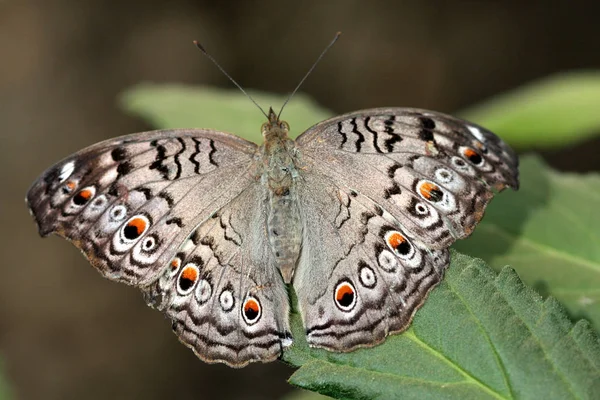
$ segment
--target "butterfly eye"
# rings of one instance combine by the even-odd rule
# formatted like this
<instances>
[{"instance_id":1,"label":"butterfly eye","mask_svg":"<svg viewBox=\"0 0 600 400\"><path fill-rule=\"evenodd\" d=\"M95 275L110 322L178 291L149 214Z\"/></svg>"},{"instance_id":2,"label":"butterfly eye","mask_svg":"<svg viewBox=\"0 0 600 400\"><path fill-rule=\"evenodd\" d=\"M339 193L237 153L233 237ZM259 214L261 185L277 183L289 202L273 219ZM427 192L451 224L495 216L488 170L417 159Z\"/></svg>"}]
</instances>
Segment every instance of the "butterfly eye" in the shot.
<instances>
[{"instance_id":1,"label":"butterfly eye","mask_svg":"<svg viewBox=\"0 0 600 400\"><path fill-rule=\"evenodd\" d=\"M472 163L477 166L482 165L484 160L483 160L482 156L473 149L467 147L462 150L462 154Z\"/></svg>"},{"instance_id":2,"label":"butterfly eye","mask_svg":"<svg viewBox=\"0 0 600 400\"><path fill-rule=\"evenodd\" d=\"M345 280L337 284L334 294L334 299L335 303L339 309L346 312L351 311L354 307L356 303L356 292L353 286L350 281Z\"/></svg>"},{"instance_id":3,"label":"butterfly eye","mask_svg":"<svg viewBox=\"0 0 600 400\"><path fill-rule=\"evenodd\" d=\"M289 124L285 121L281 121L280 125L282 129L283 129L287 131L291 130L290 129L290 128Z\"/></svg>"},{"instance_id":4,"label":"butterfly eye","mask_svg":"<svg viewBox=\"0 0 600 400\"><path fill-rule=\"evenodd\" d=\"M403 259L409 258L413 250L412 246L409 242L405 236L396 231L391 231L385 234L385 239L388 246L397 256Z\"/></svg>"},{"instance_id":5,"label":"butterfly eye","mask_svg":"<svg viewBox=\"0 0 600 400\"><path fill-rule=\"evenodd\" d=\"M244 319L249 326L255 323L260 319L261 315L262 309L259 302L257 298L253 297L248 297L245 301L242 308L242 312Z\"/></svg>"},{"instance_id":6,"label":"butterfly eye","mask_svg":"<svg viewBox=\"0 0 600 400\"><path fill-rule=\"evenodd\" d=\"M150 222L147 217L142 215L138 215L133 217L129 219L122 229L122 235L123 239L127 242L135 241L146 232L150 225Z\"/></svg>"},{"instance_id":7,"label":"butterfly eye","mask_svg":"<svg viewBox=\"0 0 600 400\"><path fill-rule=\"evenodd\" d=\"M184 266L179 275L177 283L177 289L178 293L185 296L192 292L194 286L198 279L199 275L199 270L198 266L192 263L189 263Z\"/></svg>"},{"instance_id":8,"label":"butterfly eye","mask_svg":"<svg viewBox=\"0 0 600 400\"><path fill-rule=\"evenodd\" d=\"M94 187L90 186L85 188L81 190L74 196L72 200L74 205L78 206L82 206L86 204L91 199L94 197L96 191Z\"/></svg>"},{"instance_id":9,"label":"butterfly eye","mask_svg":"<svg viewBox=\"0 0 600 400\"><path fill-rule=\"evenodd\" d=\"M235 300L234 299L233 294L230 290L226 289L221 292L221 294L219 297L219 301L223 311L228 312L232 310L235 304Z\"/></svg>"}]
</instances>

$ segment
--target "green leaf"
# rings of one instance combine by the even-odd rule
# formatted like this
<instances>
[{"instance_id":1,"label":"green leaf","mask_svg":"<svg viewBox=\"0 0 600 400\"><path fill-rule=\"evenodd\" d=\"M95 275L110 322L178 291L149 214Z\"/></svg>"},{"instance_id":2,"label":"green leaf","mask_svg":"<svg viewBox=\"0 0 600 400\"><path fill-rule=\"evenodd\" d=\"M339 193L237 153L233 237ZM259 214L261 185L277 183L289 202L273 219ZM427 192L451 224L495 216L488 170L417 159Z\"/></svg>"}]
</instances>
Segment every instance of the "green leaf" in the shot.
<instances>
[{"instance_id":1,"label":"green leaf","mask_svg":"<svg viewBox=\"0 0 600 400\"><path fill-rule=\"evenodd\" d=\"M543 301L541 297L522 283L512 269L505 267L498 276L481 261L453 251L451 265L443 282L431 294L422 309L417 312L411 328L403 334L390 337L380 346L343 354L308 348L298 314L293 314L292 327L295 343L284 354L284 361L301 368L292 375L290 382L297 386L337 398L367 399L386 398L421 399L425 398L448 399L577 398L592 399L600 392L600 342L587 321L571 322L557 301L550 299Z\"/></svg>"},{"instance_id":2,"label":"green leaf","mask_svg":"<svg viewBox=\"0 0 600 400\"><path fill-rule=\"evenodd\" d=\"M13 393L4 374L4 368L1 358L0 360L0 400L8 400L14 398Z\"/></svg>"},{"instance_id":3,"label":"green leaf","mask_svg":"<svg viewBox=\"0 0 600 400\"><path fill-rule=\"evenodd\" d=\"M558 74L526 85L490 99L474 107L464 111L460 115L469 120L478 123L496 133L517 150L553 148L577 143L600 134L600 71L587 71Z\"/></svg>"},{"instance_id":4,"label":"green leaf","mask_svg":"<svg viewBox=\"0 0 600 400\"><path fill-rule=\"evenodd\" d=\"M173 128L192 128L196 127L216 129L231 133L260 144L262 140L260 127L267 119L238 89L226 90L205 86L188 86L169 84L140 84L126 91L121 97L121 104L124 109L131 113L142 117L158 128L164 129ZM292 137L295 137L314 124L328 118L332 114L316 104L313 100L301 93L297 93L285 108L282 118L290 124ZM251 96L267 111L270 105L277 111L287 97L248 90Z\"/></svg>"},{"instance_id":5,"label":"green leaf","mask_svg":"<svg viewBox=\"0 0 600 400\"><path fill-rule=\"evenodd\" d=\"M498 271L505 265L510 265L517 270L522 279L542 293L554 296L564 304L574 318L584 317L590 320L596 328L600 328L600 213L598 209L600 202L600 174L580 175L560 173L548 168L538 157L523 157L520 165L521 187L518 192L506 191L494 198L491 205L487 208L485 217L469 239L457 242L454 247L464 253L484 258Z\"/></svg>"}]
</instances>

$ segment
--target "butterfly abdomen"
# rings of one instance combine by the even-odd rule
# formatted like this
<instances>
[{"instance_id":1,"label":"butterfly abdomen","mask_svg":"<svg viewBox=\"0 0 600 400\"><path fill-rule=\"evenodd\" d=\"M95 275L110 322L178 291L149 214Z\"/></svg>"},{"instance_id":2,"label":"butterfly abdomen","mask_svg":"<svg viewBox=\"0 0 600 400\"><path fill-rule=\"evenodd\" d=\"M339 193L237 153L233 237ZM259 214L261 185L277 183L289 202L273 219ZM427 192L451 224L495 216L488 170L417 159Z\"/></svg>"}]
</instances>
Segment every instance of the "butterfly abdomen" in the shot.
<instances>
[{"instance_id":1,"label":"butterfly abdomen","mask_svg":"<svg viewBox=\"0 0 600 400\"><path fill-rule=\"evenodd\" d=\"M269 241L276 263L286 283L290 283L293 277L295 267L300 252L302 236L302 227L297 202L296 195L293 186L281 193L277 193L273 191L269 191L267 224Z\"/></svg>"}]
</instances>

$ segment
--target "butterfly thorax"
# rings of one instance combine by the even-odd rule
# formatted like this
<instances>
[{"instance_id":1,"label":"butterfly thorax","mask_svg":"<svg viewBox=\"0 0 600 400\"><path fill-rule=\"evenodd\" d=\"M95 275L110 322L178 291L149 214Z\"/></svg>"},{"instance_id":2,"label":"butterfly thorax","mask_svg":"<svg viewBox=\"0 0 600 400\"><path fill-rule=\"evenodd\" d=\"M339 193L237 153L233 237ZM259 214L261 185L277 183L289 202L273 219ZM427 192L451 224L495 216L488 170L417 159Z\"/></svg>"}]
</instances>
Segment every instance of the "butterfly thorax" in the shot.
<instances>
[{"instance_id":1,"label":"butterfly thorax","mask_svg":"<svg viewBox=\"0 0 600 400\"><path fill-rule=\"evenodd\" d=\"M269 242L277 265L286 283L291 283L301 246L302 234L302 227L297 202L297 197L294 183L298 176L295 144L288 136L289 127L287 123L279 120L271 109L269 115L269 122L263 125L262 132L265 141L261 149L263 166L261 181L265 188L268 207L267 223Z\"/></svg>"}]
</instances>

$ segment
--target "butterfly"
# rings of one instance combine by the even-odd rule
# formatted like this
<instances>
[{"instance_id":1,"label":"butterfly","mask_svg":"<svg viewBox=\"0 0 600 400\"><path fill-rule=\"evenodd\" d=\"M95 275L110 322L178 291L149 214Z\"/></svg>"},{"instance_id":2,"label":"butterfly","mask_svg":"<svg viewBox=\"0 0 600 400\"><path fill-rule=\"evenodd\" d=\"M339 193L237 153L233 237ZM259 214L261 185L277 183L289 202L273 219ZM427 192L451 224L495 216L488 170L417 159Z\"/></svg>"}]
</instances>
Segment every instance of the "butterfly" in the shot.
<instances>
[{"instance_id":1,"label":"butterfly","mask_svg":"<svg viewBox=\"0 0 600 400\"><path fill-rule=\"evenodd\" d=\"M288 138L289 126L270 109L267 122L262 126L263 144L259 146L228 133L206 129L172 129L133 134L95 144L72 155L47 170L31 187L25 199L43 237L53 232L73 242L104 277L140 288L149 305L166 313L177 336L203 360L241 368L251 362L275 360L291 342L288 286L294 289L309 345L343 353L383 342L388 335L404 331L433 288L440 282L449 263L449 245L473 232L495 192L518 187L518 156L500 139L484 127L436 112L407 108L376 108L338 116L316 124L294 140Z\"/></svg>"}]
</instances>

